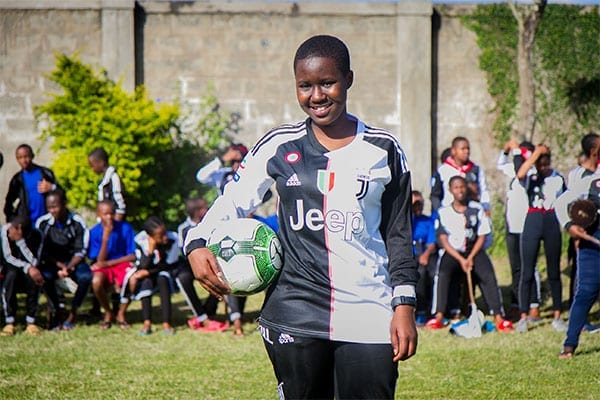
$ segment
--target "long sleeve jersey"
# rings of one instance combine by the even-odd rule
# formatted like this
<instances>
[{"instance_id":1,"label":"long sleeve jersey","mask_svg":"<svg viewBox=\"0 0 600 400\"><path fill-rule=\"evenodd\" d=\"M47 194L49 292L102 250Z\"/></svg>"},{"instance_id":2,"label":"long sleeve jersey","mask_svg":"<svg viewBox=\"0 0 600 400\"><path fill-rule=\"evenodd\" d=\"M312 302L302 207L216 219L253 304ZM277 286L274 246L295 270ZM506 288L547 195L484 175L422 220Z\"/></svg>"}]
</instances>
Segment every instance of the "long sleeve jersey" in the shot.
<instances>
[{"instance_id":1,"label":"long sleeve jersey","mask_svg":"<svg viewBox=\"0 0 600 400\"><path fill-rule=\"evenodd\" d=\"M268 290L260 317L261 324L291 334L335 340L369 343L389 343L389 326L392 314L390 303L393 295L415 295L414 287L418 279L417 263L413 255L411 217L411 182L405 156L396 138L387 131L370 127L358 120L356 135L351 143L339 149L330 151L318 142L307 120L297 124L283 125L269 132L257 143L246 157L222 196L218 198L201 223L187 234L185 246L186 253L205 245L207 239L221 220L244 217L256 209L270 186L275 183L278 195L279 238L284 252L284 264L278 279Z\"/></svg>"},{"instance_id":2,"label":"long sleeve jersey","mask_svg":"<svg viewBox=\"0 0 600 400\"><path fill-rule=\"evenodd\" d=\"M34 228L26 237L17 241L11 240L8 234L8 228L12 224L8 223L3 226L0 234L2 262L6 265L21 269L26 275L31 266L38 267L42 245L42 238L40 232Z\"/></svg>"}]
</instances>

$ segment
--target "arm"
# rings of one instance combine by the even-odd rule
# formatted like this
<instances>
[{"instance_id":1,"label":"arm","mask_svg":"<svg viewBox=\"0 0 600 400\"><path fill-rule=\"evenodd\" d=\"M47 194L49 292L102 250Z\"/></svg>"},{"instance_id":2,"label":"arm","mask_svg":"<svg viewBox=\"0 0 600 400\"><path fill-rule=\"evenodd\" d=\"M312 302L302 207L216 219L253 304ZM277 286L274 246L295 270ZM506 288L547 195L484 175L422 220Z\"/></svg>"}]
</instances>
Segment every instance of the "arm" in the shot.
<instances>
[{"instance_id":1,"label":"arm","mask_svg":"<svg viewBox=\"0 0 600 400\"><path fill-rule=\"evenodd\" d=\"M523 162L523 163L519 168L517 172L517 176L519 180L523 180L527 176L527 172L532 168L539 157L543 154L548 153L548 147L542 144L543 145L537 145L531 157Z\"/></svg>"},{"instance_id":2,"label":"arm","mask_svg":"<svg viewBox=\"0 0 600 400\"><path fill-rule=\"evenodd\" d=\"M213 160L199 169L196 174L196 180L201 183L209 185L214 187L219 188L225 174L231 170L224 167L221 161L217 156Z\"/></svg>"}]
</instances>

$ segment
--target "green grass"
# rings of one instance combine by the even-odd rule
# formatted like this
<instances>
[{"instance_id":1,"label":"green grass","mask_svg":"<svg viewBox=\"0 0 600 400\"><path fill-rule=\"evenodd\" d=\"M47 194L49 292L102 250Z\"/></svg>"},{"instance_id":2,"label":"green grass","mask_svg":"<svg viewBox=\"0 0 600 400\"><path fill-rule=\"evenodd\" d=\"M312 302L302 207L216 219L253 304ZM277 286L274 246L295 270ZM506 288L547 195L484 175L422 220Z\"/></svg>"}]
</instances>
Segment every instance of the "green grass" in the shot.
<instances>
[{"instance_id":1,"label":"green grass","mask_svg":"<svg viewBox=\"0 0 600 400\"><path fill-rule=\"evenodd\" d=\"M277 399L276 382L254 321L262 300L262 295L250 297L247 306L248 321L244 325L246 337L235 339L230 331L209 334L191 331L184 325L189 313L180 294L174 296L174 322L176 334L168 338L161 334L159 324L155 324L155 334L141 338L136 334L141 327L139 303L134 303L128 316L133 325L130 330L122 331L116 325L107 331L101 331L96 324L90 325L81 324L71 332L45 332L39 337L29 337L19 332L15 337L0 337L0 399ZM600 399L600 334L582 333L579 350L571 361L556 359L565 335L553 331L546 320L526 334L486 333L482 338L468 340L452 336L446 331L420 331L418 355L399 365L397 399ZM496 262L499 280L504 287L508 278L507 265L501 260ZM597 304L593 313L593 322L599 323ZM158 318L158 298L155 298L154 319ZM549 318L549 311L545 308L542 316ZM568 279L563 274L565 287Z\"/></svg>"}]
</instances>

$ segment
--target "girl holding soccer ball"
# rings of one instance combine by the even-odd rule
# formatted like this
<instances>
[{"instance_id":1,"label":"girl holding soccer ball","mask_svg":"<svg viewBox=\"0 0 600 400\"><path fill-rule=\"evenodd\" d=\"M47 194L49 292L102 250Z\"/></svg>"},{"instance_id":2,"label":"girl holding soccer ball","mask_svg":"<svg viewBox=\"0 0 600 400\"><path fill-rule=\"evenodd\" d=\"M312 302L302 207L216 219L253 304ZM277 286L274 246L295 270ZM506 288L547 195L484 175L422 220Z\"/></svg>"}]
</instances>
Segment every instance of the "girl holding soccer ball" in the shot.
<instances>
[{"instance_id":1,"label":"girl holding soccer ball","mask_svg":"<svg viewBox=\"0 0 600 400\"><path fill-rule=\"evenodd\" d=\"M283 251L283 266L277 279L267 290L259 322L264 343L275 372L282 398L329 399L338 398L393 399L398 375L397 362L415 355L417 343L414 309L416 304L415 287L419 276L412 248L410 173L404 153L396 137L385 130L372 127L346 111L347 94L354 80L347 46L335 36L319 35L308 39L297 49L293 64L297 101L309 118L300 122L281 125L266 133L254 146L243 161L232 182L226 185L223 195L217 199L201 223L188 234L184 247L196 277L209 292L222 298L229 290L215 257L205 246L212 232L222 221L248 215L256 209L270 186L275 184L279 198L278 206L279 238Z\"/></svg>"}]
</instances>

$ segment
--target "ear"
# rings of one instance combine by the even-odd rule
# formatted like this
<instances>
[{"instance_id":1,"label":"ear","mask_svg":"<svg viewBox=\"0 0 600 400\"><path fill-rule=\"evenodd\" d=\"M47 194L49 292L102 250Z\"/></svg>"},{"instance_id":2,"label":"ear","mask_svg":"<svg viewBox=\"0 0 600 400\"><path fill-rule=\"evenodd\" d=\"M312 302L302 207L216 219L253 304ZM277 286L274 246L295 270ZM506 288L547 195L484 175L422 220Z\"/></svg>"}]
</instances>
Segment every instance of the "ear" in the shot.
<instances>
[{"instance_id":1,"label":"ear","mask_svg":"<svg viewBox=\"0 0 600 400\"><path fill-rule=\"evenodd\" d=\"M350 70L347 74L346 76L347 86L348 89L352 86L353 82L354 75L352 70Z\"/></svg>"}]
</instances>

